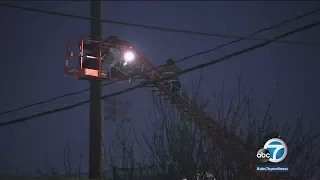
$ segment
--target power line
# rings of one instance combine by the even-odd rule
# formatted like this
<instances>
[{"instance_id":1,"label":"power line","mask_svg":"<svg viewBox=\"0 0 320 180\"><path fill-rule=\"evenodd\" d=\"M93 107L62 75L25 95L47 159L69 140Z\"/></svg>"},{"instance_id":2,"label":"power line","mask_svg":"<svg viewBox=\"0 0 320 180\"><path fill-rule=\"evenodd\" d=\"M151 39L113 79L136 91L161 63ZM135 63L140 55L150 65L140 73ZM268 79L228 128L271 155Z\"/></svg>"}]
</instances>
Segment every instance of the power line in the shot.
<instances>
[{"instance_id":1,"label":"power line","mask_svg":"<svg viewBox=\"0 0 320 180\"><path fill-rule=\"evenodd\" d=\"M39 105L51 102L65 97L74 95L79 94L85 92L89 90L89 88L87 88L79 91L58 96L50 99L27 105L21 107L6 111L0 112L0 116L17 111L38 105ZM308 16L316 13L320 11L320 8L307 12L303 14L287 20L285 20L275 25L267 27L250 34L248 37L251 37L262 32L263 32L282 26L291 22ZM189 59L196 56L212 52L217 50L223 47L245 40L246 39L242 38L237 40L236 40L223 44L220 45L208 50L199 52L188 56L186 56L176 61L176 63L180 63L181 62ZM103 84L103 86L107 86L114 83L119 81L114 81L110 83ZM154 70L160 67L160 66L156 67L151 70Z\"/></svg>"},{"instance_id":2,"label":"power line","mask_svg":"<svg viewBox=\"0 0 320 180\"><path fill-rule=\"evenodd\" d=\"M207 66L216 64L229 59L235 56L237 56L251 51L265 46L273 42L274 41L269 41L252 46L225 56L221 58L215 60L211 60L210 62L200 64L184 70L174 75L163 78L157 79L159 80L147 81L145 82L130 88L120 91L106 95L102 96L101 99L105 99L108 98L129 92L136 89L144 87L147 85L170 79L170 78L178 76L195 70L203 68ZM71 105L43 112L19 118L9 121L1 123L0 122L0 126L5 126L13 124L20 123L26 121L31 120L35 118L47 115L54 113L71 109L85 104L91 102L88 100L84 101L82 101ZM294 34L300 32L316 27L316 26L320 25L320 22L316 22L296 29L283 34L276 37L273 39L280 39Z\"/></svg>"},{"instance_id":3,"label":"power line","mask_svg":"<svg viewBox=\"0 0 320 180\"><path fill-rule=\"evenodd\" d=\"M89 91L89 88L84 89L79 91L66 94L58 96L55 97L47 100L42 101L27 105L23 106L22 106L18 108L13 109L1 112L0 111L0 116L13 112L22 110L28 108L38 105L44 104L47 103L63 98L74 95L79 94L84 92ZM119 82L117 81L113 81L108 83L103 84L103 86L107 86L112 84L116 82Z\"/></svg>"},{"instance_id":4,"label":"power line","mask_svg":"<svg viewBox=\"0 0 320 180\"><path fill-rule=\"evenodd\" d=\"M126 22L111 20L102 19L91 17L76 15L58 12L52 11L43 10L35 8L26 7L10 4L0 2L0 6L28 11L41 13L60 16L64 17L68 17L78 19L89 20L93 20L100 21L104 23L116 24L120 25L136 27L163 31L174 32L189 34L206 36L227 38L240 39L242 39L260 41L265 41L270 42L270 41L279 43L296 44L314 46L320 46L320 44L311 42L307 42L287 41L282 41L270 39L260 38L247 37L230 35L213 33L198 32L189 30L178 29L168 28L156 26L140 24Z\"/></svg>"},{"instance_id":5,"label":"power line","mask_svg":"<svg viewBox=\"0 0 320 180\"><path fill-rule=\"evenodd\" d=\"M267 27L257 31L249 35L248 37L251 37L260 33L276 28L284 25L294 21L311 15L316 13L320 11L320 8L317 8L317 9L310 11L295 17L287 20L285 20L279 23L272 26ZM189 59L193 57L211 52L215 51L223 47L239 42L243 40L245 40L245 38L240 38L240 39L228 42L229 43L222 44L211 49L193 54L189 56L187 56L177 61L176 63Z\"/></svg>"}]
</instances>

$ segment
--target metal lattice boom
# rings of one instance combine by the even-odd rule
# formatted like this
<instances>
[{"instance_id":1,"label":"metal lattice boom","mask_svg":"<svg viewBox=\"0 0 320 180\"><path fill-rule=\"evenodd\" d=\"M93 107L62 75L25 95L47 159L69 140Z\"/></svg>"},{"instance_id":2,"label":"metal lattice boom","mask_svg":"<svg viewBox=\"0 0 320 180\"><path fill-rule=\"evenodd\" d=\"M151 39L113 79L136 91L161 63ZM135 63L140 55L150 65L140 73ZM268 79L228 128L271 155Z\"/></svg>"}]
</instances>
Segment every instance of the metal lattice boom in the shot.
<instances>
[{"instance_id":1,"label":"metal lattice boom","mask_svg":"<svg viewBox=\"0 0 320 180\"><path fill-rule=\"evenodd\" d=\"M65 75L74 76L82 79L85 76L89 76L92 78L101 78L128 81L139 84L163 78L162 75L158 74L153 64L128 43L124 41L119 40L115 42L111 42L107 40L101 41L90 40L86 39L76 43L67 42L70 44L76 44L79 46L78 59L80 63L78 71L73 71L74 74L66 73L68 68L66 66ZM237 163L238 167L243 167L243 171L247 172L255 179L265 180L270 179L275 180L280 178L278 174L256 173L254 163L252 160L255 156L255 152L252 147L247 147L243 141L234 134L228 131L224 128L212 117L207 113L200 106L193 102L191 97L181 87L178 93L173 94L168 86L166 86L161 82L145 86L145 88L154 94L159 96L170 102L172 104L182 113L192 117L194 121L213 141ZM100 57L89 57L91 61L96 61L97 63L96 69L83 68L83 64L84 58L88 58L85 52L86 47L91 50L99 51ZM121 53L129 49L134 51L136 56L135 61L125 66L117 62L121 62ZM104 63L108 65L111 73L99 68L101 63ZM68 48L67 51L67 59L74 58L74 53ZM87 71L95 71L95 74L88 75L78 73ZM115 69L117 73L113 75L111 69ZM85 43L89 41L91 44ZM119 78L119 74L121 74L121 78Z\"/></svg>"}]
</instances>

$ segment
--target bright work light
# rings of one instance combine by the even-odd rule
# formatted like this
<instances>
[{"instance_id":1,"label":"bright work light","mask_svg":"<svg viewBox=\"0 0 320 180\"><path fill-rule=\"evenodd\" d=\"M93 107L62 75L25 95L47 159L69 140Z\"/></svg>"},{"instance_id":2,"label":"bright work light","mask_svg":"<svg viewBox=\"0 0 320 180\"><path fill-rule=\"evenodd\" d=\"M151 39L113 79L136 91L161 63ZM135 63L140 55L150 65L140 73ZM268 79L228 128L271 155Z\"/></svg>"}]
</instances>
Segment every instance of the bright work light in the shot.
<instances>
[{"instance_id":1,"label":"bright work light","mask_svg":"<svg viewBox=\"0 0 320 180\"><path fill-rule=\"evenodd\" d=\"M135 54L131 51L126 51L124 54L124 58L125 62L130 62L134 60L135 58Z\"/></svg>"}]
</instances>

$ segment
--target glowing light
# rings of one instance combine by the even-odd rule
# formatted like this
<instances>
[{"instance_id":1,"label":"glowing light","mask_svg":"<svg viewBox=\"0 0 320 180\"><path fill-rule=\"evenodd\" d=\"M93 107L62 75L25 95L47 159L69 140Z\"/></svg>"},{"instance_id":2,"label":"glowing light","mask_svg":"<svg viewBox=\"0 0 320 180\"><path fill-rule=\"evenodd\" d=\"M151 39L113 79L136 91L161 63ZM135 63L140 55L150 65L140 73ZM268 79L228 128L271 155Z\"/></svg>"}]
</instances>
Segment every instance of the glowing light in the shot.
<instances>
[{"instance_id":1,"label":"glowing light","mask_svg":"<svg viewBox=\"0 0 320 180\"><path fill-rule=\"evenodd\" d=\"M130 62L134 60L135 58L135 54L131 51L126 51L124 54L124 59L126 62Z\"/></svg>"}]
</instances>

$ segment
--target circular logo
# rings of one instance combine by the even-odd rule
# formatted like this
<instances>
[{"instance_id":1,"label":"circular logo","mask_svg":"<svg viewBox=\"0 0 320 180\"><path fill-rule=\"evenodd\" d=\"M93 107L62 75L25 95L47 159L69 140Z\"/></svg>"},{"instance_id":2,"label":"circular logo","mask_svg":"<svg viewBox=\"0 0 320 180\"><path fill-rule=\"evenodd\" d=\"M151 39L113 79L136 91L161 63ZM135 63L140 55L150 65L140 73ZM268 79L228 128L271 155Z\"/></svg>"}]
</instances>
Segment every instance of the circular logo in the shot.
<instances>
[{"instance_id":1,"label":"circular logo","mask_svg":"<svg viewBox=\"0 0 320 180\"><path fill-rule=\"evenodd\" d=\"M283 140L276 138L274 138L269 140L265 143L264 148L265 149L269 151L270 155L269 161L273 163L278 163L282 161L286 158L288 149L286 144Z\"/></svg>"},{"instance_id":2,"label":"circular logo","mask_svg":"<svg viewBox=\"0 0 320 180\"><path fill-rule=\"evenodd\" d=\"M268 162L270 158L270 154L268 150L266 149L260 149L257 153L257 158L262 162Z\"/></svg>"}]
</instances>

